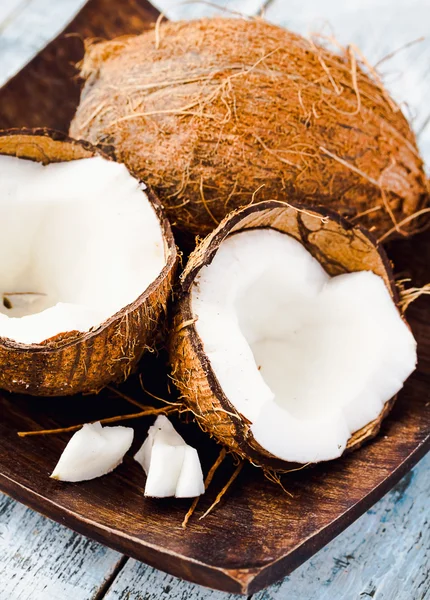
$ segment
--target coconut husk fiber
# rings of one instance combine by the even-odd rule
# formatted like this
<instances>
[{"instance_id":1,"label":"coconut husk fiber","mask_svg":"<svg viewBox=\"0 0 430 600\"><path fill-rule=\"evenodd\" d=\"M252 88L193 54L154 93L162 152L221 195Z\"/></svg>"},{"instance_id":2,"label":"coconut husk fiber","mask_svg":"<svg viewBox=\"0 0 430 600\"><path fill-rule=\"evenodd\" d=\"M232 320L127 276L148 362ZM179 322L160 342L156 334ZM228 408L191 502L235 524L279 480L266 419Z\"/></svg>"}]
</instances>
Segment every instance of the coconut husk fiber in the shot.
<instances>
[{"instance_id":1,"label":"coconut husk fiber","mask_svg":"<svg viewBox=\"0 0 430 600\"><path fill-rule=\"evenodd\" d=\"M200 427L236 454L268 470L287 471L301 466L277 458L259 445L252 435L250 423L228 399L220 385L205 352L203 343L197 332L191 301L191 291L197 275L203 266L210 264L219 247L228 236L241 231L258 228L272 228L294 237L316 258L331 276L364 270L371 271L383 279L394 301L398 305L399 298L390 264L384 250L367 230L349 223L338 215L326 209L316 209L310 206L300 207L281 201L268 201L252 205L231 214L208 236L197 247L191 255L180 279L180 290L170 340L170 355L173 381L179 390L184 404L193 412ZM383 420L392 408L395 397L386 402L378 417L353 434L348 441L345 452L349 452L358 448L377 434Z\"/></svg>"},{"instance_id":2,"label":"coconut husk fiber","mask_svg":"<svg viewBox=\"0 0 430 600\"><path fill-rule=\"evenodd\" d=\"M413 133L400 109L388 95L376 73L364 65L358 50L337 48L335 54L317 43L259 19L253 20L216 18L188 22L166 23L143 35L88 45L80 74L86 81L78 110L71 126L72 135L115 150L116 157L156 189L171 222L177 229L193 234L204 235L211 231L230 210L255 202L288 197L291 201L328 206L346 217L364 224L378 236L386 238L394 234L409 235L424 224L413 216L427 205L428 187Z\"/></svg>"}]
</instances>

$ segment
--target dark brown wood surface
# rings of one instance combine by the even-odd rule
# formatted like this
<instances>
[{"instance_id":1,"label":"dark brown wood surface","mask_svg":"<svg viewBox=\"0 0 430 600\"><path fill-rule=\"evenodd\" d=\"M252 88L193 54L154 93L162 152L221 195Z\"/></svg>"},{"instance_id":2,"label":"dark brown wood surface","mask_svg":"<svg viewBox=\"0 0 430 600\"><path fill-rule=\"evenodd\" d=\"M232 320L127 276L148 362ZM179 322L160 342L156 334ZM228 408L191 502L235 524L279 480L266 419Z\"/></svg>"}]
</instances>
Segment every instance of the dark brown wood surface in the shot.
<instances>
[{"instance_id":1,"label":"dark brown wood surface","mask_svg":"<svg viewBox=\"0 0 430 600\"><path fill-rule=\"evenodd\" d=\"M18 438L17 431L69 425L136 410L109 390L95 396L37 399L4 393L0 393L0 489L38 511L120 551L180 577L211 587L239 593L252 593L284 576L313 554L359 516L388 490L430 448L430 302L423 297L410 308L408 316L419 345L419 367L406 385L379 435L374 441L353 454L334 462L284 476L283 484L293 497L286 495L280 487L267 480L257 468L247 465L226 497L216 510L201 522L197 519L211 503L234 469L231 459L226 459L185 532L180 525L190 503L185 500L150 500L143 497L145 475L131 455L144 439L151 418L129 423L136 428L136 438L131 453L114 473L94 481L77 484L63 484L48 478L70 435ZM156 12L146 2L91 0L67 30L80 36L60 37L35 59L0 92L0 126L48 126L66 130L78 98L78 83L68 78L76 72L71 64L82 52L82 36L108 36L140 31L156 17ZM430 281L430 232L409 241L396 242L388 250L398 273L412 277L416 286ZM166 397L167 372L162 353L157 359L149 355L141 364L141 372L146 388ZM193 424L181 422L178 426L185 439L199 449L205 471L210 467L220 449ZM133 377L120 389L145 403L150 401L140 387L137 377Z\"/></svg>"},{"instance_id":2,"label":"dark brown wood surface","mask_svg":"<svg viewBox=\"0 0 430 600\"><path fill-rule=\"evenodd\" d=\"M152 26L159 13L147 0L90 0L65 30L0 90L0 128L21 127L48 127L67 132L79 100L80 86L76 64L84 57L84 41L88 39L108 39L125 34L138 34Z\"/></svg>"}]
</instances>

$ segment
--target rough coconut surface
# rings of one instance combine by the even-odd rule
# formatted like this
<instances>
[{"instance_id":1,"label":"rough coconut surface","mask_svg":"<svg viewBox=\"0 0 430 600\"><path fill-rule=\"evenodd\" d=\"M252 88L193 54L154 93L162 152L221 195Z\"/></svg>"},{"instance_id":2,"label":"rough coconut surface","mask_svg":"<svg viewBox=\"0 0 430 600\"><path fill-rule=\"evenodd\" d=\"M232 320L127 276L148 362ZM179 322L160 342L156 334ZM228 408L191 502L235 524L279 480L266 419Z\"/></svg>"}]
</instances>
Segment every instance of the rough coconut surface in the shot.
<instances>
[{"instance_id":1,"label":"rough coconut surface","mask_svg":"<svg viewBox=\"0 0 430 600\"><path fill-rule=\"evenodd\" d=\"M359 56L352 51L336 48L334 53L309 40L261 20L217 19L163 24L151 33L90 45L82 66L82 76L87 79L78 110L71 127L71 134L114 149L116 156L156 189L174 226L192 234L207 234L233 209L257 201L287 197L291 200L329 206L349 218L358 219L382 238L394 232L411 233L422 224L411 217L427 203L427 184L413 134L401 111L388 96L375 72L367 76Z\"/></svg>"},{"instance_id":2,"label":"rough coconut surface","mask_svg":"<svg viewBox=\"0 0 430 600\"><path fill-rule=\"evenodd\" d=\"M330 458L358 447L375 435L394 402L394 395L415 365L415 342L396 306L397 294L390 265L384 251L367 231L326 210L308 206L299 208L285 202L271 201L252 205L227 217L213 233L205 238L191 255L181 279L181 292L170 342L172 377L186 403L202 428L239 455L265 468L287 470L308 462ZM391 352L395 346L400 355Z\"/></svg>"},{"instance_id":3,"label":"rough coconut surface","mask_svg":"<svg viewBox=\"0 0 430 600\"><path fill-rule=\"evenodd\" d=\"M250 430L256 441L270 453L285 461L304 463L333 459L342 454L351 435L378 417L385 405L399 390L416 365L416 344L412 334L398 312L382 279L373 273L364 271L331 278L316 259L294 238L274 230L257 229L229 236L221 245L210 265L203 267L195 279L191 294L191 307L203 348L221 388L240 414L252 423Z\"/></svg>"},{"instance_id":4,"label":"rough coconut surface","mask_svg":"<svg viewBox=\"0 0 430 600\"><path fill-rule=\"evenodd\" d=\"M99 325L124 307L136 300L160 274L166 262L163 234L159 220L140 183L121 164L99 157L45 165L11 156L0 156L0 220L4 228L0 240L0 252L3 257L0 266L0 336L25 344L38 344L60 333L74 331L84 332Z\"/></svg>"}]
</instances>

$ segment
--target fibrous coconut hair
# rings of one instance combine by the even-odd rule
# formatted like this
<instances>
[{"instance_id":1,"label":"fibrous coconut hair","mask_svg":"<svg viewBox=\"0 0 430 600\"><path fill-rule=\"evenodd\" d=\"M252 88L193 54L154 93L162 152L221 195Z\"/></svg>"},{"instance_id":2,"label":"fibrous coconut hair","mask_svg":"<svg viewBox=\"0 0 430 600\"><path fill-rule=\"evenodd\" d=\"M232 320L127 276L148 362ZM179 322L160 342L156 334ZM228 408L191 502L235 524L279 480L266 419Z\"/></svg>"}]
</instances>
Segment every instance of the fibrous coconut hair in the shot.
<instances>
[{"instance_id":1,"label":"fibrous coconut hair","mask_svg":"<svg viewBox=\"0 0 430 600\"><path fill-rule=\"evenodd\" d=\"M363 60L351 48L334 53L312 41L261 20L224 19L218 18L188 22L164 23L154 31L138 36L90 45L82 65L82 76L86 81L79 106L71 127L71 134L96 144L114 146L117 157L154 187L167 211L171 223L182 231L203 235L209 233L230 210L254 202L287 197L293 201L328 206L346 217L363 223L379 237L388 237L393 233L408 235L423 225L419 218L428 199L427 183L413 133L401 111L389 96L375 71L366 74Z\"/></svg>"}]
</instances>

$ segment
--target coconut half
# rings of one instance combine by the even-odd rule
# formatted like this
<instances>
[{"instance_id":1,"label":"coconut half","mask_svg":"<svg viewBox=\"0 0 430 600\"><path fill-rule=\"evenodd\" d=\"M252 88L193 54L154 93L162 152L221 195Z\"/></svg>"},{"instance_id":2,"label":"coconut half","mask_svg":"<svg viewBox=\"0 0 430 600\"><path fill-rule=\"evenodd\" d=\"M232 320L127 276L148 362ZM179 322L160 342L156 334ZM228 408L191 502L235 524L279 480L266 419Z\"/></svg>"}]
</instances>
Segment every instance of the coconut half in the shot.
<instances>
[{"instance_id":1,"label":"coconut half","mask_svg":"<svg viewBox=\"0 0 430 600\"><path fill-rule=\"evenodd\" d=\"M115 469L122 461L125 454L131 446L135 432L132 428L120 426L108 427L103 427L99 421L95 423L86 424L72 436L61 456L50 478L70 482L76 482L90 480L104 475Z\"/></svg>"},{"instance_id":2,"label":"coconut half","mask_svg":"<svg viewBox=\"0 0 430 600\"><path fill-rule=\"evenodd\" d=\"M3 227L0 243L1 260L0 268L0 386L10 391L42 395L59 395L95 391L112 381L125 379L148 346L153 345L160 319L164 316L176 265L176 249L170 228L154 195L122 165L109 159L89 144L74 141L55 132L16 130L0 134L0 221Z\"/></svg>"},{"instance_id":3,"label":"coconut half","mask_svg":"<svg viewBox=\"0 0 430 600\"><path fill-rule=\"evenodd\" d=\"M172 424L166 416L160 415L149 429L147 438L134 458L143 468L147 476L144 496L160 498L166 497L187 498L195 497L203 494L205 490L202 471L198 454L196 449L186 444L183 438L177 433Z\"/></svg>"},{"instance_id":4,"label":"coconut half","mask_svg":"<svg viewBox=\"0 0 430 600\"><path fill-rule=\"evenodd\" d=\"M203 428L239 454L263 466L282 469L293 463L304 464L333 459L376 434L396 395L416 366L416 341L396 305L397 295L390 266L384 252L365 231L348 223L337 215L313 208L302 210L278 201L270 201L250 206L229 216L193 253L181 278L182 290L171 341L173 377L186 402Z\"/></svg>"}]
</instances>

